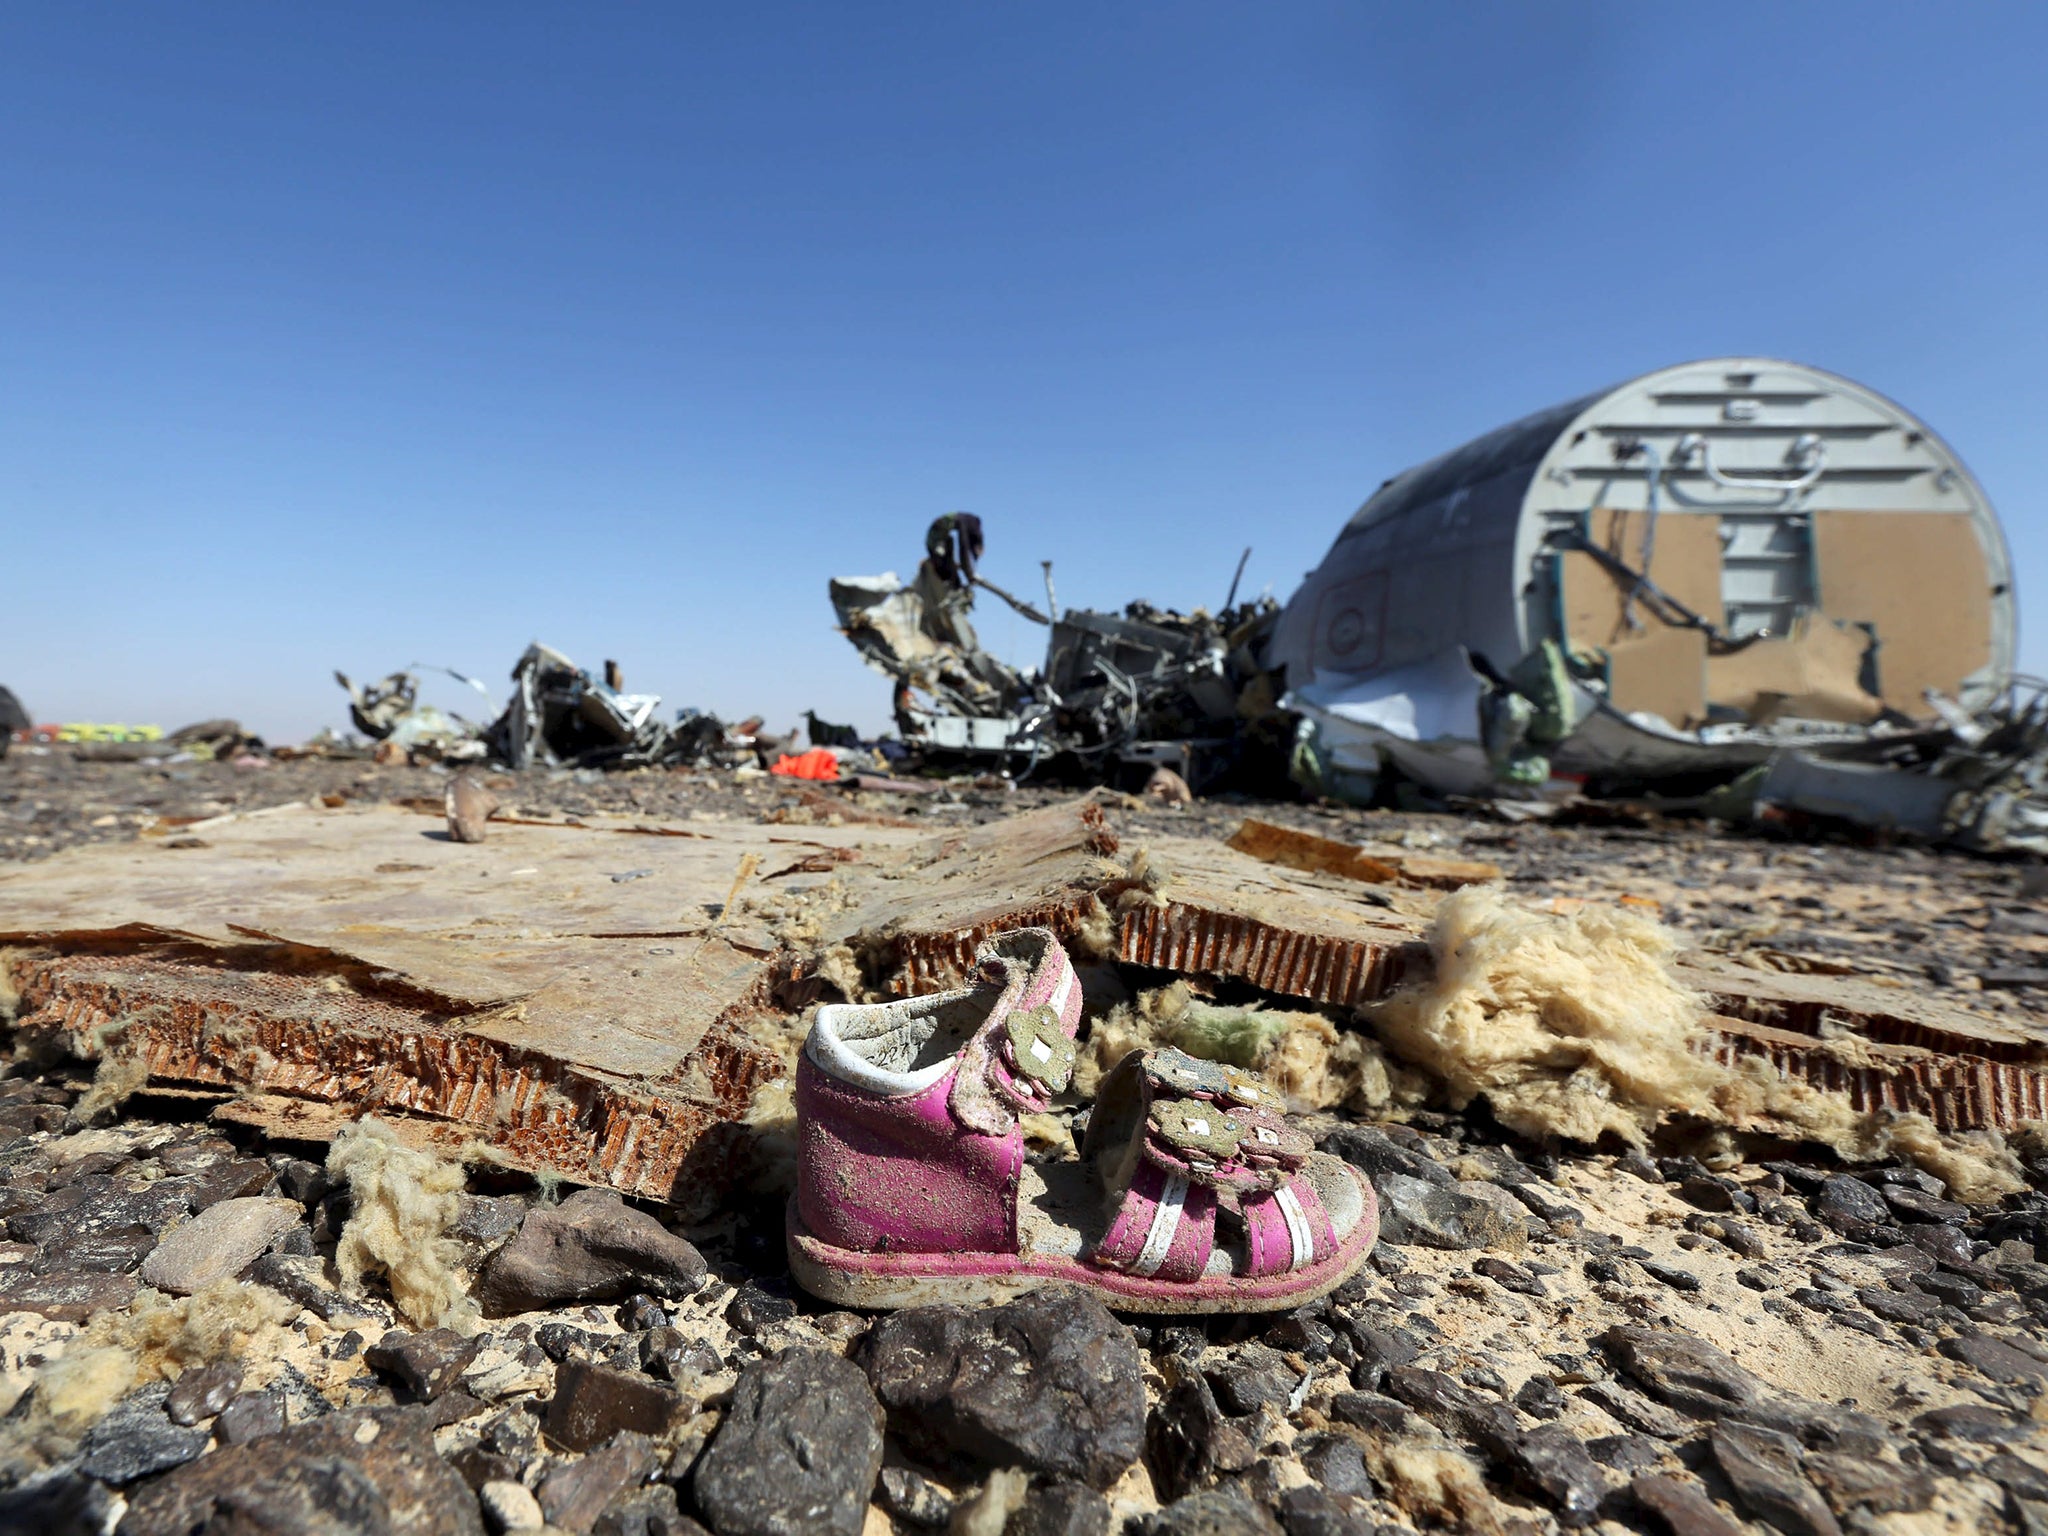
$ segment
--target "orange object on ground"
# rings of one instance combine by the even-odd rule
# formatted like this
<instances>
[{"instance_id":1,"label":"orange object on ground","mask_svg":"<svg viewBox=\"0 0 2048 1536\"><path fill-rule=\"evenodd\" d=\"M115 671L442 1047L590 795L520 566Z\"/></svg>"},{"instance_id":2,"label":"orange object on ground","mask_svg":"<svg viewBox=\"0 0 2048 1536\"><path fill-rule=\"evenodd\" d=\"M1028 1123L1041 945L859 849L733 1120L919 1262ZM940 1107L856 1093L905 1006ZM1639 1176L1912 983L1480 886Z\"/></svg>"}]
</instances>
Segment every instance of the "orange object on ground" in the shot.
<instances>
[{"instance_id":1,"label":"orange object on ground","mask_svg":"<svg viewBox=\"0 0 2048 1536\"><path fill-rule=\"evenodd\" d=\"M833 751L821 748L815 748L798 755L782 755L768 770L773 774L802 779L824 781L836 781L839 776L838 759Z\"/></svg>"}]
</instances>

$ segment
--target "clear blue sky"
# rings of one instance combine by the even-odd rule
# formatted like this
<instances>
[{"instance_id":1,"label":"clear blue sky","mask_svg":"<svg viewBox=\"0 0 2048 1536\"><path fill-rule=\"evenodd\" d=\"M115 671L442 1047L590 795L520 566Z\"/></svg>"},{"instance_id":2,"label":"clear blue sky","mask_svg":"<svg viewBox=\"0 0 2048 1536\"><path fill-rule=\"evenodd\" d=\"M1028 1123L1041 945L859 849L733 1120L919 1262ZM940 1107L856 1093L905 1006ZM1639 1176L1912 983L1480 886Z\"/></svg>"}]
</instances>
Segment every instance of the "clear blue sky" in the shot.
<instances>
[{"instance_id":1,"label":"clear blue sky","mask_svg":"<svg viewBox=\"0 0 2048 1536\"><path fill-rule=\"evenodd\" d=\"M682 703L789 724L803 707L879 724L888 692L832 630L827 577L913 567L928 518L961 507L988 520L990 576L1032 592L1051 557L1063 602L1217 603L1247 542L1247 586L1284 596L1383 477L1517 415L1665 363L1726 352L1783 355L1849 374L1919 411L1973 466L2006 519L2027 614L2048 584L2040 425L2048 406L2048 6L1606 5L179 6L12 5L0 19L0 492L7 591L0 671L40 719L185 720L230 713L283 740L345 719L332 668L370 675L421 658L503 679L532 637ZM985 632L1016 656L1035 653L1037 632L994 609ZM2048 672L2041 625L2027 625L2022 659Z\"/></svg>"}]
</instances>

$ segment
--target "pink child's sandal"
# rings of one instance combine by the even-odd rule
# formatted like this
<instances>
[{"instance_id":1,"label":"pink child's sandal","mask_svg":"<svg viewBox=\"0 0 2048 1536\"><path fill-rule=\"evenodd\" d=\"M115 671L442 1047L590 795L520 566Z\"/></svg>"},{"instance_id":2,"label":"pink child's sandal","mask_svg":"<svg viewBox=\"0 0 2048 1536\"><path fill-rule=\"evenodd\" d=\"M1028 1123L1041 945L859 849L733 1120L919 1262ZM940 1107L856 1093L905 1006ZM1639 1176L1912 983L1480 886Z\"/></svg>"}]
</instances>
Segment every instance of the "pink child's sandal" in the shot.
<instances>
[{"instance_id":1,"label":"pink child's sandal","mask_svg":"<svg viewBox=\"0 0 2048 1536\"><path fill-rule=\"evenodd\" d=\"M1250 1312L1291 1308L1334 1289L1359 1268L1378 1234L1372 1187L1344 1162L1320 1154L1284 1116L1279 1098L1259 1077L1169 1050L1130 1054L1102 1082L1079 1160L1027 1163L1019 1115L1044 1110L1071 1079L1082 996L1071 963L1050 930L1025 929L990 938L976 955L983 985L903 1002L820 1008L797 1069L799 1180L788 1218L791 1270L808 1291L837 1304L874 1308L1002 1300L1054 1280L1088 1285L1114 1307L1141 1312Z\"/></svg>"}]
</instances>

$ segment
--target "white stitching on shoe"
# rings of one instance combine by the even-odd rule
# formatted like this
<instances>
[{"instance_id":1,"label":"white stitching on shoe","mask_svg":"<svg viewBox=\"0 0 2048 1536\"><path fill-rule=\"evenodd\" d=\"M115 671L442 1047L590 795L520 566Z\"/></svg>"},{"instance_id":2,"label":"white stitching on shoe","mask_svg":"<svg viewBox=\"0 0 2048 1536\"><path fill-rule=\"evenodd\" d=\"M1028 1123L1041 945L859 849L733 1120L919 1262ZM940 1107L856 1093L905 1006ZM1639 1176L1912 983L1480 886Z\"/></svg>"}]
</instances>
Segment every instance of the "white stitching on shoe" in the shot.
<instances>
[{"instance_id":1,"label":"white stitching on shoe","mask_svg":"<svg viewBox=\"0 0 2048 1536\"><path fill-rule=\"evenodd\" d=\"M1154 1211L1144 1244L1130 1271L1134 1276L1149 1277L1156 1273L1166 1260L1182 1218L1184 1201L1189 1188L1188 1178L1178 1174L1170 1174Z\"/></svg>"},{"instance_id":2,"label":"white stitching on shoe","mask_svg":"<svg viewBox=\"0 0 2048 1536\"><path fill-rule=\"evenodd\" d=\"M1064 1016L1066 1005L1077 979L1075 969L1062 953L1060 959L1060 975L1049 1004L1064 1028Z\"/></svg>"},{"instance_id":3,"label":"white stitching on shoe","mask_svg":"<svg viewBox=\"0 0 2048 1536\"><path fill-rule=\"evenodd\" d=\"M1306 1215L1290 1183L1281 1187L1274 1197L1285 1220L1290 1237L1292 1252L1289 1271L1294 1272L1309 1266L1313 1258L1313 1235Z\"/></svg>"}]
</instances>

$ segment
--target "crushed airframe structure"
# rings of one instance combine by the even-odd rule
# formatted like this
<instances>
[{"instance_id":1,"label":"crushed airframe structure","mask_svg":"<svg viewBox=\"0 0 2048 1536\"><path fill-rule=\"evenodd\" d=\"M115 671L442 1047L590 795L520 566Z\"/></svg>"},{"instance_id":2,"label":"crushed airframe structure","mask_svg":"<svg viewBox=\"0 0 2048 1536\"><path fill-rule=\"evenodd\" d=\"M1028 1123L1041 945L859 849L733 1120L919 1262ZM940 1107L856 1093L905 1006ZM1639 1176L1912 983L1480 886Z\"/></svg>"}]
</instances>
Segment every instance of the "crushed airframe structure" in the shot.
<instances>
[{"instance_id":1,"label":"crushed airframe structure","mask_svg":"<svg viewBox=\"0 0 2048 1536\"><path fill-rule=\"evenodd\" d=\"M537 642L530 645L512 669L513 694L491 724L483 726L418 700L418 663L363 688L338 671L335 679L349 693L352 722L368 737L426 757L453 762L489 759L514 770L540 766L591 768L661 767L703 763L732 767L752 743L751 733L731 731L715 716L692 709L680 710L670 721L659 718L659 695L625 693L617 663L607 661L602 678L581 668L563 654ZM450 668L434 668L477 690L489 705L490 695L482 683Z\"/></svg>"},{"instance_id":2,"label":"crushed airframe structure","mask_svg":"<svg viewBox=\"0 0 2048 1536\"><path fill-rule=\"evenodd\" d=\"M486 845L442 840L433 819L398 806L295 806L210 826L205 843L166 859L145 844L102 844L0 872L0 966L15 993L16 1044L99 1060L130 1085L286 1139L325 1140L366 1113L392 1120L409 1139L528 1170L703 1208L748 1178L749 1110L787 1074L805 1007L853 987L911 996L958 983L989 933L1047 924L1081 955L1320 1011L1369 1040L1371 1008L1433 973L1430 918L1452 887L1499 871L1250 824L1229 846L1196 838L1155 838L1137 859L1098 802L1076 799L1006 821L936 834L888 825L786 827L707 821L654 824L622 818L500 822ZM1846 977L1765 972L1696 952L1678 958L1676 981L1709 1001L1692 1051L1702 1060L1754 1064L1841 1094L1857 1112L1921 1112L1944 1131L2007 1126L2048 1113L2048 1032ZM1120 981L1106 967L1082 980L1097 1016Z\"/></svg>"},{"instance_id":3,"label":"crushed airframe structure","mask_svg":"<svg viewBox=\"0 0 2048 1536\"><path fill-rule=\"evenodd\" d=\"M1985 847L2048 851L2048 706L2013 674L2018 608L1998 517L1966 466L1926 424L1875 392L1812 367L1764 359L1726 358L1668 368L1524 418L1386 481L1358 512L1279 617L1265 660L1286 675L1285 707L1301 715L1297 770L1306 783L1342 799L1367 800L1389 774L1442 794L1484 797L1537 789L1554 775L1582 779L1591 792L1684 796L1721 788L1707 808L1742 817L1771 805Z\"/></svg>"},{"instance_id":4,"label":"crushed airframe structure","mask_svg":"<svg viewBox=\"0 0 2048 1536\"><path fill-rule=\"evenodd\" d=\"M1238 605L1234 586L1221 611L1180 613L1133 601L1121 614L1057 607L1046 561L1047 611L1043 612L988 581L975 567L985 547L979 518L954 512L930 525L926 556L907 586L893 574L832 579L829 592L842 631L870 666L893 680L893 716L904 746L935 762L956 759L996 763L1024 778L1041 769L1104 782L1166 766L1201 787L1240 766L1261 722L1273 718L1273 691L1264 682L1259 650L1280 609L1269 598ZM1024 673L982 649L968 616L976 589L989 592L1048 631L1045 663Z\"/></svg>"}]
</instances>

